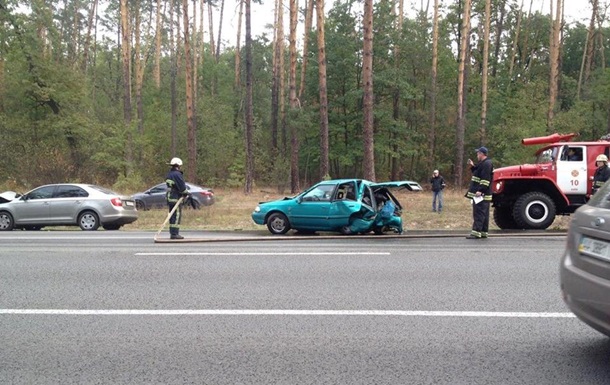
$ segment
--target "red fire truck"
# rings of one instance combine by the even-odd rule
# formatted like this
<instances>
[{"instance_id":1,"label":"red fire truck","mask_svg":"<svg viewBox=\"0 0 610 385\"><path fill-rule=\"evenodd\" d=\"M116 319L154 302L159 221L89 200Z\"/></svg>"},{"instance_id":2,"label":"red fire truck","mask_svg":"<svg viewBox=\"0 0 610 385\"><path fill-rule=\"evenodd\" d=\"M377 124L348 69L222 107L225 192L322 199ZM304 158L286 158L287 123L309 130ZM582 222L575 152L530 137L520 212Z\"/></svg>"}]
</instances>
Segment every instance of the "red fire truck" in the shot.
<instances>
[{"instance_id":1,"label":"red fire truck","mask_svg":"<svg viewBox=\"0 0 610 385\"><path fill-rule=\"evenodd\" d=\"M534 164L528 164L498 168L494 170L492 203L494 208L493 218L497 226L503 229L546 229L551 225L557 215L569 215L586 202L591 194L592 178L596 169L595 160L598 155L603 154L609 156L610 142L607 137L599 141L581 142L571 141L579 134L555 134L543 137L522 139L522 145L545 145L536 151L536 159Z\"/></svg>"}]
</instances>

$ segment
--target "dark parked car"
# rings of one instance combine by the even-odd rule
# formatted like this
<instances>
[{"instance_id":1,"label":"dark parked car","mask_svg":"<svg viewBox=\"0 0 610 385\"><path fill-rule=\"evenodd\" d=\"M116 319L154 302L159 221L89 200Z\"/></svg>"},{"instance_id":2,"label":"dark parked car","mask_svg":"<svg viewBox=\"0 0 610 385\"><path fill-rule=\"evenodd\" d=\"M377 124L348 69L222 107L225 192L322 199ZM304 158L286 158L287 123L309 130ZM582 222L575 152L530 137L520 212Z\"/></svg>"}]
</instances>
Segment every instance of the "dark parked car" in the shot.
<instances>
[{"instance_id":1,"label":"dark parked car","mask_svg":"<svg viewBox=\"0 0 610 385\"><path fill-rule=\"evenodd\" d=\"M563 299L573 313L581 320L605 335L610 336L610 183L606 183L586 204L577 209L573 215L569 226L565 251L562 258L560 268L560 282Z\"/></svg>"},{"instance_id":2,"label":"dark parked car","mask_svg":"<svg viewBox=\"0 0 610 385\"><path fill-rule=\"evenodd\" d=\"M134 194L132 197L136 204L138 210L148 210L154 208L167 208L166 195L167 187L165 183L161 183L143 192ZM190 207L198 209L202 206L207 206L212 205L215 201L214 193L212 189L199 186L188 182L187 185L190 195L183 203L185 207Z\"/></svg>"},{"instance_id":3,"label":"dark parked car","mask_svg":"<svg viewBox=\"0 0 610 385\"><path fill-rule=\"evenodd\" d=\"M101 226L107 230L117 230L124 225L138 220L138 213L133 200L126 196L122 196L110 190L99 186L86 184L53 184L38 187L23 195L7 192L2 194L2 199L9 202L0 203L0 231L9 231L15 229L37 230L47 226L78 226L83 230L96 230Z\"/></svg>"}]
</instances>

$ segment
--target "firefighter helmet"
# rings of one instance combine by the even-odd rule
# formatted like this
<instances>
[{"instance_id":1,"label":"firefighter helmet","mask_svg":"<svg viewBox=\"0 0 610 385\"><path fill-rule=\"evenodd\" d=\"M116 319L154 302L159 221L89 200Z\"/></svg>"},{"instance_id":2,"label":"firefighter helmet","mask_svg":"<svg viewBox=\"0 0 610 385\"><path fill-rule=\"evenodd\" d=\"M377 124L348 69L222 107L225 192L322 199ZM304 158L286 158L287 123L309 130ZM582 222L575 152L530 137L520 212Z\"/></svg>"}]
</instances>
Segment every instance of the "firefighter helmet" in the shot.
<instances>
[{"instance_id":1,"label":"firefighter helmet","mask_svg":"<svg viewBox=\"0 0 610 385\"><path fill-rule=\"evenodd\" d=\"M176 157L173 157L169 163L169 164L173 166L182 166L183 163L181 159Z\"/></svg>"},{"instance_id":2,"label":"firefighter helmet","mask_svg":"<svg viewBox=\"0 0 610 385\"><path fill-rule=\"evenodd\" d=\"M596 161L597 162L601 162L608 163L608 157L606 155L602 154L601 154L597 156Z\"/></svg>"}]
</instances>

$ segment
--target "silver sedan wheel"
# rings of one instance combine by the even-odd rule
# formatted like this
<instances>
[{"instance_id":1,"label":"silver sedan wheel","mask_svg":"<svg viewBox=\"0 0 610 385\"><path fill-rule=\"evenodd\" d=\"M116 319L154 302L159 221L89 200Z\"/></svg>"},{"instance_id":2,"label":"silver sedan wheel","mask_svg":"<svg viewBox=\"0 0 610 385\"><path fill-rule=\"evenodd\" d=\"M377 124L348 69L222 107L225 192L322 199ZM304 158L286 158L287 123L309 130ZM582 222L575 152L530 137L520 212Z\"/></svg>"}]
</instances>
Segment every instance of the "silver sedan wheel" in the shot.
<instances>
[{"instance_id":1,"label":"silver sedan wheel","mask_svg":"<svg viewBox=\"0 0 610 385\"><path fill-rule=\"evenodd\" d=\"M94 212L88 211L80 215L78 221L79 226L82 230L89 231L93 231L98 229L99 225L99 220L97 215Z\"/></svg>"},{"instance_id":2,"label":"silver sedan wheel","mask_svg":"<svg viewBox=\"0 0 610 385\"><path fill-rule=\"evenodd\" d=\"M0 231L9 231L13 229L14 224L12 216L9 213L5 212L1 212L0 215Z\"/></svg>"}]
</instances>

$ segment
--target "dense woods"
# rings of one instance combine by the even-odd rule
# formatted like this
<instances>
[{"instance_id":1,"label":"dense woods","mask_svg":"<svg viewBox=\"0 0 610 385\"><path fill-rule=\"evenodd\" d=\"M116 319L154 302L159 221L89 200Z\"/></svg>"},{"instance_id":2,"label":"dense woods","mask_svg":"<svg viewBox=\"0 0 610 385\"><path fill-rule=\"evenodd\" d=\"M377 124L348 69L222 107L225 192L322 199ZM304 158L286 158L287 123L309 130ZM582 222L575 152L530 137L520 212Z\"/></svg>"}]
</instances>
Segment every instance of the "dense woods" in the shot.
<instances>
[{"instance_id":1,"label":"dense woods","mask_svg":"<svg viewBox=\"0 0 610 385\"><path fill-rule=\"evenodd\" d=\"M321 0L229 3L207 0L0 0L0 185L20 190L51 182L91 182L123 190L138 189L162 180L171 156L184 158L187 180L209 186L238 187L249 193L259 185L295 191L322 178L363 177L379 180L406 179L425 181L433 169L439 169L453 185L464 185L466 161L480 144L489 147L496 167L530 161L532 149L520 146L520 138L558 132L579 132L583 139L596 139L610 131L610 69L605 68L610 32L605 22L607 4L602 0L590 0L591 17L589 23L565 22L562 0L549 0L543 9L535 9L532 0L438 0L422 2L422 9L405 13L404 0L346 0L327 5ZM266 34L251 35L251 11L255 7L267 7L275 16ZM216 14L234 10L240 26L236 31L226 29Z\"/></svg>"}]
</instances>

